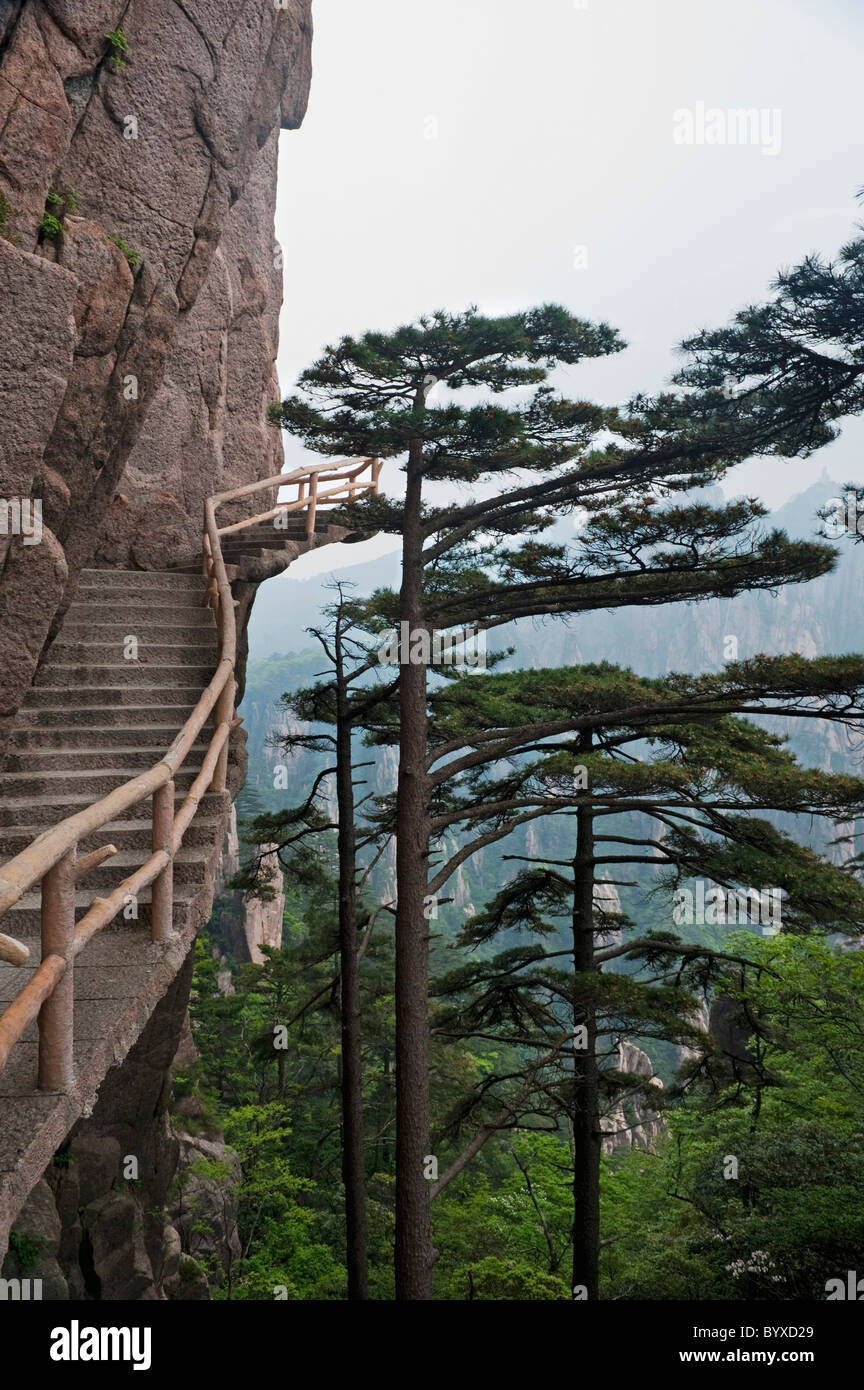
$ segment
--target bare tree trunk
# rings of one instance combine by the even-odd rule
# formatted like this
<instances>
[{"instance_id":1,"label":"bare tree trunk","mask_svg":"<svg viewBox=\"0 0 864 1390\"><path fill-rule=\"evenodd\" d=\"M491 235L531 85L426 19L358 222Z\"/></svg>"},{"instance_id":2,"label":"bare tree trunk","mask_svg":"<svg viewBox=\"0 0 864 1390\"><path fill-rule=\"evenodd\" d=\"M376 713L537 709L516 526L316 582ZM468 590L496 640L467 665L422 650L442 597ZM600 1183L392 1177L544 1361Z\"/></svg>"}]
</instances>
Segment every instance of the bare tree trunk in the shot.
<instances>
[{"instance_id":1,"label":"bare tree trunk","mask_svg":"<svg viewBox=\"0 0 864 1390\"><path fill-rule=\"evenodd\" d=\"M574 1072L571 1109L573 1144L573 1251L572 1282L574 1297L596 1299L599 1295L598 1271L599 1251L599 1178L601 1147L598 1072L596 1052L596 1017L592 1001L579 1002L577 987L573 1013L574 1029L585 1028L583 1038L574 1037ZM593 810L589 805L577 809L577 849L573 863L574 883L572 922L574 973L587 975L594 970L594 845Z\"/></svg>"},{"instance_id":2,"label":"bare tree trunk","mask_svg":"<svg viewBox=\"0 0 864 1390\"><path fill-rule=\"evenodd\" d=\"M342 1174L344 1187L346 1227L346 1255L349 1300L366 1300L368 1296L364 1130L362 1079L362 1042L356 900L356 837L355 833L352 755L352 735L342 639L342 612L336 618L335 645L337 697L337 721L336 725L339 888L339 916L341 1031Z\"/></svg>"},{"instance_id":3,"label":"bare tree trunk","mask_svg":"<svg viewBox=\"0 0 864 1390\"><path fill-rule=\"evenodd\" d=\"M424 1168L430 1141L428 1003L428 925L424 910L428 871L428 821L426 665L421 661L408 662L408 650L400 650L400 753L397 794L397 898L395 968L396 1010L396 1295L399 1300L421 1300L430 1298L432 1265L430 1191ZM400 621L411 636L424 629L422 590L422 537L420 529L422 445L415 440L409 452L403 535L403 571L400 598Z\"/></svg>"}]
</instances>

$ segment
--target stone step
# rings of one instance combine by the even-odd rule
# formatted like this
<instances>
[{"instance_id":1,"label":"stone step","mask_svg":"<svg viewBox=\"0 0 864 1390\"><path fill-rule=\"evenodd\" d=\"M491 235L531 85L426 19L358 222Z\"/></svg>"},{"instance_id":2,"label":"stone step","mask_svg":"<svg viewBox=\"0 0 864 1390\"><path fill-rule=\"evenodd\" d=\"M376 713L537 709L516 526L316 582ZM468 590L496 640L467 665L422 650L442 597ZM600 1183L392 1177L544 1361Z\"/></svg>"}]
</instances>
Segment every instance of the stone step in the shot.
<instances>
[{"instance_id":1,"label":"stone step","mask_svg":"<svg viewBox=\"0 0 864 1390\"><path fill-rule=\"evenodd\" d=\"M39 670L33 689L59 688L67 692L69 699L76 699L79 687L94 692L127 687L155 689L165 689L174 694L191 684L197 688L199 696L214 674L214 662L193 662L152 667L139 663L76 665L49 661Z\"/></svg>"},{"instance_id":2,"label":"stone step","mask_svg":"<svg viewBox=\"0 0 864 1390\"><path fill-rule=\"evenodd\" d=\"M288 525L280 527L268 524L258 526L231 533L221 538L223 553L227 547L237 543L246 541L267 542L274 540L280 541L288 539L295 540L306 535L305 523L292 522ZM316 533L321 534L327 527L317 526Z\"/></svg>"},{"instance_id":3,"label":"stone step","mask_svg":"<svg viewBox=\"0 0 864 1390\"><path fill-rule=\"evenodd\" d=\"M102 799L110 792L130 780L129 773L96 772L78 778L72 773L49 773L3 776L3 798L0 802L0 826L13 826L25 822L46 827L68 817ZM196 774L196 770L183 768L175 778L175 800L183 801ZM62 778L71 779L61 790Z\"/></svg>"},{"instance_id":4,"label":"stone step","mask_svg":"<svg viewBox=\"0 0 864 1390\"><path fill-rule=\"evenodd\" d=\"M94 602L76 602L71 605L64 621L63 632L69 625L101 623L114 623L122 625L132 621L152 623L160 630L174 626L201 625L213 626L214 620L212 611L199 600L189 601L182 595L173 596L169 605L164 599L155 602L147 598L124 601L114 595ZM158 614L158 619L154 619L154 613Z\"/></svg>"},{"instance_id":5,"label":"stone step","mask_svg":"<svg viewBox=\"0 0 864 1390\"><path fill-rule=\"evenodd\" d=\"M68 771L76 773L93 767L102 762L108 762L112 769L127 770L129 776L152 767L162 758L173 740L173 734L163 746L148 739L109 748L81 746L75 748L31 749L8 752L2 767L4 776L15 773L26 774L48 771ZM207 744L198 739L187 757L184 767L192 766L200 767L206 752Z\"/></svg>"},{"instance_id":6,"label":"stone step","mask_svg":"<svg viewBox=\"0 0 864 1390\"><path fill-rule=\"evenodd\" d=\"M305 528L296 528L289 530L275 529L237 533L224 538L222 545L223 556L240 546L263 546L269 548L276 548L288 542L295 544L300 540L305 540Z\"/></svg>"},{"instance_id":7,"label":"stone step","mask_svg":"<svg viewBox=\"0 0 864 1390\"><path fill-rule=\"evenodd\" d=\"M114 725L126 725L133 720L135 725L158 724L171 721L178 732L190 715L203 691L196 686L183 691L164 691L155 686L145 693L156 703L142 703L142 692L133 688L76 690L74 705L58 702L61 693L51 686L36 690L31 689L16 717L16 727L22 729L75 726L89 729ZM103 703L108 698L112 698L112 705Z\"/></svg>"},{"instance_id":8,"label":"stone step","mask_svg":"<svg viewBox=\"0 0 864 1390\"><path fill-rule=\"evenodd\" d=\"M180 643L168 643L145 639L128 627L124 636L114 641L89 640L75 641L62 634L52 648L46 666L61 665L80 665L84 667L109 665L120 662L125 666L157 664L171 668L182 667L187 659L197 665L215 664L217 657L217 637L215 631L206 631L190 642ZM124 657L125 642L131 636L137 639L137 657Z\"/></svg>"},{"instance_id":9,"label":"stone step","mask_svg":"<svg viewBox=\"0 0 864 1390\"><path fill-rule=\"evenodd\" d=\"M203 587L203 578L196 583L194 576L179 575L177 571L138 571L107 569L86 569L81 571L77 595L87 590L132 591L154 588L177 593Z\"/></svg>"},{"instance_id":10,"label":"stone step","mask_svg":"<svg viewBox=\"0 0 864 1390\"><path fill-rule=\"evenodd\" d=\"M112 842L118 850L150 848L152 828L150 799L127 811L122 818L108 824L81 840L78 853L83 854ZM221 819L224 795L207 792L203 797L195 817L184 835L184 847L200 845L212 846ZM0 827L0 863L21 852L48 827L44 824L33 824L29 822ZM176 794L174 806L179 806L183 796Z\"/></svg>"},{"instance_id":11,"label":"stone step","mask_svg":"<svg viewBox=\"0 0 864 1390\"><path fill-rule=\"evenodd\" d=\"M71 621L68 614L59 637L50 650L56 651L59 647L81 643L122 644L127 635L135 635L141 643L147 642L180 644L185 646L218 642L218 638L211 610L203 608L191 610L191 616L184 622L168 622L153 617L153 610L149 606L138 614L117 620L105 619L96 615Z\"/></svg>"},{"instance_id":12,"label":"stone step","mask_svg":"<svg viewBox=\"0 0 864 1390\"><path fill-rule=\"evenodd\" d=\"M9 744L9 754L63 752L77 750L91 750L97 742L100 753L108 748L128 751L143 748L158 748L162 754L168 749L185 721L186 714L175 723L132 723L128 720L122 725L103 727L100 719L95 719L92 727L64 725L60 727L38 726L13 729ZM212 717L197 739L193 749L205 750L212 735Z\"/></svg>"},{"instance_id":13,"label":"stone step","mask_svg":"<svg viewBox=\"0 0 864 1390\"><path fill-rule=\"evenodd\" d=\"M29 944L40 935L41 893L34 891L24 895L3 917L8 934ZM137 916L123 917L123 909L105 930L119 931L131 926L149 928L151 921L150 909L151 887L146 887L137 898ZM205 890L198 883L175 883L172 921L175 927L184 925L188 905ZM75 892L75 921L79 921L91 907L94 897L101 895L88 888L82 888Z\"/></svg>"},{"instance_id":14,"label":"stone step","mask_svg":"<svg viewBox=\"0 0 864 1390\"><path fill-rule=\"evenodd\" d=\"M105 611L125 608L133 604L146 604L156 611L163 605L178 603L185 608L206 608L205 599L206 589L200 572L192 572L179 569L171 573L171 579L185 579L192 587L172 591L168 586L155 584L145 585L140 584L131 589L116 589L105 586L86 586L78 590L76 600L91 610Z\"/></svg>"},{"instance_id":15,"label":"stone step","mask_svg":"<svg viewBox=\"0 0 864 1390\"><path fill-rule=\"evenodd\" d=\"M91 765L78 769L72 769L14 772L2 772L2 789L4 796L17 797L28 791L35 801L55 795L92 793L92 798L97 800L137 775L132 771L112 766L96 766ZM187 760L174 779L179 784L184 780L190 784L200 768Z\"/></svg>"},{"instance_id":16,"label":"stone step","mask_svg":"<svg viewBox=\"0 0 864 1390\"><path fill-rule=\"evenodd\" d=\"M145 862L151 851L149 840L138 849L118 847L118 853L90 872L80 882L82 889L92 895L104 895L118 885ZM217 854L212 845L184 846L174 857L174 884L204 884L210 860Z\"/></svg>"},{"instance_id":17,"label":"stone step","mask_svg":"<svg viewBox=\"0 0 864 1390\"><path fill-rule=\"evenodd\" d=\"M225 554L233 559L239 559L246 556L256 556L265 551L284 552L290 547L295 550L298 542L294 540L289 541L283 540L273 540L266 543L256 542L245 542L237 544L225 549Z\"/></svg>"}]
</instances>

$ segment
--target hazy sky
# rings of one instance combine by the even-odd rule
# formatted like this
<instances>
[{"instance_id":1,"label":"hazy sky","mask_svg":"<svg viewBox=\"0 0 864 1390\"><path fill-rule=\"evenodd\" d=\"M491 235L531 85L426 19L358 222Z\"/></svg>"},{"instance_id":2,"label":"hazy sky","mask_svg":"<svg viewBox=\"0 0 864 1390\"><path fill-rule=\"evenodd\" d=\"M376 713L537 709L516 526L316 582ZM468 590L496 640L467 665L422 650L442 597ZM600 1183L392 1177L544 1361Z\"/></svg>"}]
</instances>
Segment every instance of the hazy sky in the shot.
<instances>
[{"instance_id":1,"label":"hazy sky","mask_svg":"<svg viewBox=\"0 0 864 1390\"><path fill-rule=\"evenodd\" d=\"M763 297L775 272L813 250L834 255L864 213L854 194L864 183L864 3L856 0L566 0L328 0L315 0L314 73L309 111L302 129L282 135L277 233L286 257L280 374L285 390L323 345L344 333L392 327L438 307L503 312L554 299L583 317L614 323L630 344L625 353L570 370L565 385L575 394L612 402L661 386L674 368L674 344L699 327L720 324L738 307ZM856 428L814 460L789 464L763 460L735 471L727 491L756 492L773 506L828 469L837 479L864 478L864 428ZM756 144L676 144L676 111L697 113L746 107L764 113Z\"/></svg>"}]
</instances>

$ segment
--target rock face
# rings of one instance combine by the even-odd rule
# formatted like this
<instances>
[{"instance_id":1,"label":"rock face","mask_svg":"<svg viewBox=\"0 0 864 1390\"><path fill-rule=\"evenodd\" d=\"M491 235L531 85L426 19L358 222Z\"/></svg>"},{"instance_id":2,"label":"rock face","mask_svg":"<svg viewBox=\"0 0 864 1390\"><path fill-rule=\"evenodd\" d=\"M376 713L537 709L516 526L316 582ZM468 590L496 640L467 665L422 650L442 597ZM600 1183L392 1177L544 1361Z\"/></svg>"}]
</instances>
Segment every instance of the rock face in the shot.
<instances>
[{"instance_id":1,"label":"rock face","mask_svg":"<svg viewBox=\"0 0 864 1390\"><path fill-rule=\"evenodd\" d=\"M279 434L267 421L267 406L279 395L275 372L282 260L273 232L279 130L299 127L305 111L311 72L310 0L0 0L0 617L0 754L12 719L66 613L84 566L155 569L194 561L200 551L204 497L274 474L283 462ZM214 1142L175 1135L169 1119L170 1068L186 1016L191 960L168 990L122 1065L108 1073L90 1118L79 1120L19 1213L3 1272L9 1278L42 1278L45 1299L208 1298L205 1274L190 1249L189 1201L213 1228L203 1256L233 1255L231 1220L194 1167L233 1159ZM242 692L246 621L260 573L243 573L237 614ZM267 492L223 509L226 524L271 505ZM186 1193L187 1208L170 1215L177 1188ZM275 927L261 922L256 935L275 942Z\"/></svg>"},{"instance_id":2,"label":"rock face","mask_svg":"<svg viewBox=\"0 0 864 1390\"><path fill-rule=\"evenodd\" d=\"M236 821L236 812L233 807L217 877L218 898L214 906L214 933L224 950L238 963L265 964L261 946L281 949L285 898L282 873L274 846L259 847L263 865L263 886L272 896L244 901L242 894L226 886L239 867L239 843ZM225 992L233 992L228 971Z\"/></svg>"},{"instance_id":3,"label":"rock face","mask_svg":"<svg viewBox=\"0 0 864 1390\"><path fill-rule=\"evenodd\" d=\"M648 1087L663 1089L663 1082L653 1074L653 1064L647 1054L631 1042L622 1039L617 1046L617 1057L614 1064L616 1072L634 1077L632 1089L621 1091L614 1107L599 1120L603 1132L602 1151L608 1156L618 1149L640 1148L651 1149L655 1138L664 1133L664 1122L650 1106Z\"/></svg>"},{"instance_id":4,"label":"rock face","mask_svg":"<svg viewBox=\"0 0 864 1390\"><path fill-rule=\"evenodd\" d=\"M3 1269L4 1278L41 1278L43 1300L141 1301L208 1298L207 1280L189 1248L190 1232L181 1233L171 1222L176 1190L186 1190L185 1209L188 1218L201 1182L184 1171L196 1158L195 1142L174 1134L169 1113L171 1063L183 1038L193 953L160 1003L132 1051L106 1078L91 1116L76 1125L16 1219ZM224 1231L212 1202L204 1214L210 1216L209 1248L232 1242L233 1225ZM196 1234L200 1249L204 1238Z\"/></svg>"},{"instance_id":5,"label":"rock face","mask_svg":"<svg viewBox=\"0 0 864 1390\"><path fill-rule=\"evenodd\" d=\"M0 510L0 741L73 594L83 564L159 568L196 555L200 544L203 497L276 472L282 462L278 433L266 423L266 407L277 395L274 369L281 280L273 227L278 130L298 127L305 111L311 70L311 0L185 0L9 0L0 6L0 285L4 330L0 344L0 503L40 503L42 527L38 544ZM105 38L120 27L126 50ZM244 504L246 515L260 509L261 495Z\"/></svg>"}]
</instances>

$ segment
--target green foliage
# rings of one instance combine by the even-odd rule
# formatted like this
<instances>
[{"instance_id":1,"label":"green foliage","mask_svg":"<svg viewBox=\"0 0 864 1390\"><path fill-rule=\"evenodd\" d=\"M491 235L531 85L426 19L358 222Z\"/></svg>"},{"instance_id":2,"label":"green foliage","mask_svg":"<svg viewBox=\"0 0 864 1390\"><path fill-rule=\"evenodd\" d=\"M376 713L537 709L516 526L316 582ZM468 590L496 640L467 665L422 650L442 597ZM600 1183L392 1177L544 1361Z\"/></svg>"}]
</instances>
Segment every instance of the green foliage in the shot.
<instances>
[{"instance_id":1,"label":"green foliage","mask_svg":"<svg viewBox=\"0 0 864 1390\"><path fill-rule=\"evenodd\" d=\"M45 211L39 225L38 230L42 239L62 242L64 235L64 222L67 214L76 212L79 204L79 193L70 185L62 194L52 187L46 196Z\"/></svg>"},{"instance_id":2,"label":"green foliage","mask_svg":"<svg viewBox=\"0 0 864 1390\"><path fill-rule=\"evenodd\" d=\"M864 1176L864 1106L859 1081L864 1055L864 962L858 952L841 952L822 940L782 936L775 939L739 938L762 970L747 992L747 1004L760 1030L766 1082L743 1094L738 1085L723 1093L698 1092L669 1117L669 1135L654 1154L634 1153L604 1167L603 1223L615 1238L601 1257L607 1298L824 1300L826 1281L858 1266L864 1231L860 1192ZM737 1177L728 1177L730 1157L737 1161Z\"/></svg>"},{"instance_id":3,"label":"green foliage","mask_svg":"<svg viewBox=\"0 0 864 1390\"><path fill-rule=\"evenodd\" d=\"M568 1298L568 1244L590 1219L590 1184L578 1182L597 1155L584 1121L623 1106L663 1107L669 1130L657 1151L603 1162L604 1286L608 1298L650 1297L659 1277L665 1297L810 1298L849 1250L838 1219L858 1181L862 1146L852 1097L839 1109L827 1102L824 1078L841 1057L856 1072L855 990L846 990L836 1035L824 1038L817 1020L827 1001L812 963L747 932L737 940L674 933L655 902L633 912L593 908L598 877L612 886L629 866L663 898L687 876L703 875L727 888L767 881L784 890L784 925L804 942L818 930L862 934L864 893L853 869L798 843L782 817L848 821L864 814L864 781L801 767L780 738L748 719L819 714L851 727L863 716L864 660L755 657L713 675L648 681L610 667L510 672L403 683L398 711L391 686L343 688L319 681L285 697L285 709L305 726L282 741L290 750L328 760L337 701L372 746L406 749L401 727L429 725L428 775L402 798L431 854L412 876L400 865L398 896L440 895L461 860L543 818L562 817L539 849L520 838L513 858L533 865L499 881L455 940L432 928L432 955L447 963L431 992L433 1150L443 1170L470 1136L493 1137L435 1201L437 1296L447 1299ZM365 635L408 615L439 631L503 626L520 618L725 597L827 574L837 551L760 528L766 509L752 497L717 505L685 495L694 485L715 482L743 454L721 405L698 399L691 413L666 397L618 410L560 397L547 378L554 367L620 350L616 332L550 305L502 318L438 312L389 333L346 337L327 349L272 418L320 453L401 458L408 478L404 499L372 499L341 510L340 521L404 535L402 595L382 589L350 612ZM316 1181L339 1160L331 1125L338 997L331 918L303 913L292 924L310 974L301 984L294 959L241 975L244 998L231 1005L247 1028L246 1050L262 1103L289 1107L292 1169ZM388 1093L393 1002L389 978L363 1001L370 1192L376 1191L373 1244L387 1233L393 1113ZM251 830L303 864L307 836L321 834L320 869L332 851L331 810L316 799L326 762L298 804L259 807ZM661 1097L617 1060L620 1039L661 1045L670 1080L682 1045L691 1053L687 1074ZM699 1010L715 996L735 1007L743 998L754 1037L729 1056L704 1033ZM393 795L378 788L362 829L366 848L400 831ZM274 1064L268 1027L289 1006L293 1048ZM576 543L543 538L557 518L579 510L588 520ZM477 496L433 503L422 491L427 483L481 484ZM405 996L425 1008L425 969L416 952ZM759 422L761 447L788 433L777 416ZM593 1251L575 1249L572 1256L593 1279ZM321 1196L309 1188L295 1196L304 1211ZM424 1106L417 1104L413 1130L426 1132ZM399 1066L413 1040L400 1029ZM400 919L400 941L417 927Z\"/></svg>"},{"instance_id":4,"label":"green foliage","mask_svg":"<svg viewBox=\"0 0 864 1390\"><path fill-rule=\"evenodd\" d=\"M558 1137L540 1133L518 1132L511 1141L503 1141L484 1155L484 1160L438 1198L433 1206L434 1240L440 1255L436 1264L434 1297L447 1300L496 1299L558 1300L570 1298L568 1241L572 1215L565 1152Z\"/></svg>"},{"instance_id":5,"label":"green foliage","mask_svg":"<svg viewBox=\"0 0 864 1390\"><path fill-rule=\"evenodd\" d=\"M109 47L107 58L108 64L115 73L120 73L126 70L130 49L129 42L122 28L118 27L105 36Z\"/></svg>"},{"instance_id":6,"label":"green foliage","mask_svg":"<svg viewBox=\"0 0 864 1390\"><path fill-rule=\"evenodd\" d=\"M9 1234L9 1251L15 1257L21 1275L25 1275L30 1271L38 1269L39 1263L48 1246L47 1238L37 1234L12 1230Z\"/></svg>"},{"instance_id":7,"label":"green foliage","mask_svg":"<svg viewBox=\"0 0 864 1390\"><path fill-rule=\"evenodd\" d=\"M39 224L38 229L44 239L49 240L57 240L62 236L63 230L62 222L56 217L46 211L43 216Z\"/></svg>"},{"instance_id":8,"label":"green foliage","mask_svg":"<svg viewBox=\"0 0 864 1390\"><path fill-rule=\"evenodd\" d=\"M126 259L129 265L134 269L141 262L141 253L126 242L118 235L111 235L108 239L119 249Z\"/></svg>"}]
</instances>

